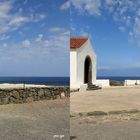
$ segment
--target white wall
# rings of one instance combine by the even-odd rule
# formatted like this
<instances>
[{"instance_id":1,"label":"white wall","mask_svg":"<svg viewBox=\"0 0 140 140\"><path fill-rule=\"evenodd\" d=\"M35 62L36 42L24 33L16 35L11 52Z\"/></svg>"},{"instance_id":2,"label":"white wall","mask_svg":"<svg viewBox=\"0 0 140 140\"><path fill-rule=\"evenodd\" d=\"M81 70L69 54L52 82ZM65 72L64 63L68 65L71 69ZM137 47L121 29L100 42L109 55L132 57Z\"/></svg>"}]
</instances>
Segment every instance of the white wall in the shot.
<instances>
[{"instance_id":1,"label":"white wall","mask_svg":"<svg viewBox=\"0 0 140 140\"><path fill-rule=\"evenodd\" d=\"M92 66L92 82L95 83L96 81L96 56L91 44L89 40L82 46L82 47L77 50L77 80L79 84L84 84L84 65L86 57L89 56L91 58Z\"/></svg>"},{"instance_id":2,"label":"white wall","mask_svg":"<svg viewBox=\"0 0 140 140\"><path fill-rule=\"evenodd\" d=\"M70 52L70 84L71 88L76 88L77 87L76 83L77 81L77 69L76 71L77 67L77 51L76 53L75 49L71 49Z\"/></svg>"},{"instance_id":3,"label":"white wall","mask_svg":"<svg viewBox=\"0 0 140 140\"><path fill-rule=\"evenodd\" d=\"M82 84L85 88L86 85L84 85L84 65L86 57L89 56L91 58L92 66L92 82L95 83L96 83L96 56L94 51L92 47L92 45L88 39L84 45L77 49L71 49L70 52L70 88L73 89L80 88Z\"/></svg>"},{"instance_id":4,"label":"white wall","mask_svg":"<svg viewBox=\"0 0 140 140\"><path fill-rule=\"evenodd\" d=\"M106 87L110 87L110 83L109 79L99 79L101 80L96 80L96 85L97 85L103 88Z\"/></svg>"},{"instance_id":5,"label":"white wall","mask_svg":"<svg viewBox=\"0 0 140 140\"><path fill-rule=\"evenodd\" d=\"M140 80L136 80L137 84L140 85Z\"/></svg>"},{"instance_id":6,"label":"white wall","mask_svg":"<svg viewBox=\"0 0 140 140\"><path fill-rule=\"evenodd\" d=\"M127 86L132 86L138 84L139 85L140 84L140 80L125 80L125 81L124 85Z\"/></svg>"}]
</instances>

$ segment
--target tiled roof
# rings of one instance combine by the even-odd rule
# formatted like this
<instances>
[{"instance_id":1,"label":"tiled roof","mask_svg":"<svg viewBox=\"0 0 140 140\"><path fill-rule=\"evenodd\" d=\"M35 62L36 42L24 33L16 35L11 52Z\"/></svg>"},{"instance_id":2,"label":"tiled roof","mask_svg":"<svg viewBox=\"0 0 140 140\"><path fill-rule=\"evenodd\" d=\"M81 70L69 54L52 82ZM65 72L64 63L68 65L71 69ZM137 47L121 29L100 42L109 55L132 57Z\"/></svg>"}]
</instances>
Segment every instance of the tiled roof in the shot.
<instances>
[{"instance_id":1,"label":"tiled roof","mask_svg":"<svg viewBox=\"0 0 140 140\"><path fill-rule=\"evenodd\" d=\"M73 49L79 48L89 39L86 37L71 37L70 40L70 48Z\"/></svg>"}]
</instances>

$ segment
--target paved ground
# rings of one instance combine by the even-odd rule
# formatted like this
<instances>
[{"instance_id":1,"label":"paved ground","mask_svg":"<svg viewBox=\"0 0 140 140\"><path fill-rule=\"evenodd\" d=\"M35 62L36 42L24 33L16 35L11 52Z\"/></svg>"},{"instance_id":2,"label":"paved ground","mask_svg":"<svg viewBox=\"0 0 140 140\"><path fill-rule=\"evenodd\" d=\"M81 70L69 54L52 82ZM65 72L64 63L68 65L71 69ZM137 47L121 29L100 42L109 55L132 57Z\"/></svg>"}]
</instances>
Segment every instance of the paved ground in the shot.
<instances>
[{"instance_id":1,"label":"paved ground","mask_svg":"<svg viewBox=\"0 0 140 140\"><path fill-rule=\"evenodd\" d=\"M138 110L140 110L140 86L136 86L138 87L116 87L105 89L93 91L89 91L80 93L79 92L71 94L71 100L70 109L72 116L71 114L70 123L70 130L71 140L140 140L140 113ZM137 110L132 113L132 112L122 113L118 111L125 110L125 111L135 109ZM102 115L96 111L106 112L108 113L107 115ZM111 114L107 112L110 112L113 111L117 113ZM92 114L88 115L89 112L94 114ZM97 114L96 115L93 113L97 112Z\"/></svg>"},{"instance_id":2,"label":"paved ground","mask_svg":"<svg viewBox=\"0 0 140 140\"><path fill-rule=\"evenodd\" d=\"M62 100L46 101L40 101L28 104L5 105L1 105L0 108L0 140L60 140L60 136L62 140L69 140L69 100L67 99L60 99Z\"/></svg>"},{"instance_id":3,"label":"paved ground","mask_svg":"<svg viewBox=\"0 0 140 140\"><path fill-rule=\"evenodd\" d=\"M136 109L140 109L140 86L136 86L138 87L120 87L108 88L94 91L90 91L73 93L71 95L71 100L70 98L71 106L70 104L71 113L85 112L96 111L104 111L106 112L114 110L121 110Z\"/></svg>"},{"instance_id":4,"label":"paved ground","mask_svg":"<svg viewBox=\"0 0 140 140\"><path fill-rule=\"evenodd\" d=\"M103 118L100 116L98 116L98 118L91 117L89 118L72 118L71 121L71 140L140 140L140 113L139 116L135 117L125 116L113 115L115 116L110 116L107 118ZM117 117L119 116L120 118Z\"/></svg>"}]
</instances>

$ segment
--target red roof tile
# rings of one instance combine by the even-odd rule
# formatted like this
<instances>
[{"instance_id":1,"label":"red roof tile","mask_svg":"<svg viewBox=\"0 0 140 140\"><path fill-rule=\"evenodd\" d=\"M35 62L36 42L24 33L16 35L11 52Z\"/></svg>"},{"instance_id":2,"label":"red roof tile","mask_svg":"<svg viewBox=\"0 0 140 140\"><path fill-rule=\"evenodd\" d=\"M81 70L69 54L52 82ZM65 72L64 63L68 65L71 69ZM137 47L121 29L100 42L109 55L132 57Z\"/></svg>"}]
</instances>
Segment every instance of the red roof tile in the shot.
<instances>
[{"instance_id":1,"label":"red roof tile","mask_svg":"<svg viewBox=\"0 0 140 140\"><path fill-rule=\"evenodd\" d=\"M89 39L86 37L71 37L70 40L70 48L73 49L79 48Z\"/></svg>"}]
</instances>

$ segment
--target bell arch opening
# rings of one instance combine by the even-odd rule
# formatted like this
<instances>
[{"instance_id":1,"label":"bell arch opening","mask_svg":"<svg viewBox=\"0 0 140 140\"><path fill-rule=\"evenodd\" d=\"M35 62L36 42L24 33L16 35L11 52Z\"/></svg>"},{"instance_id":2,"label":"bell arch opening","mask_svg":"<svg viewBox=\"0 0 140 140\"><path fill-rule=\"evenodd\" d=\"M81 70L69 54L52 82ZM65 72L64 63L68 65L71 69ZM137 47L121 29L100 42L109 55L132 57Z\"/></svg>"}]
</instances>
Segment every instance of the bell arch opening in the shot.
<instances>
[{"instance_id":1,"label":"bell arch opening","mask_svg":"<svg viewBox=\"0 0 140 140\"><path fill-rule=\"evenodd\" d=\"M84 83L92 83L92 64L91 59L88 55L85 59L84 66Z\"/></svg>"}]
</instances>

